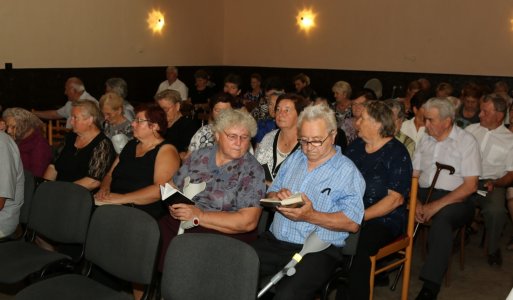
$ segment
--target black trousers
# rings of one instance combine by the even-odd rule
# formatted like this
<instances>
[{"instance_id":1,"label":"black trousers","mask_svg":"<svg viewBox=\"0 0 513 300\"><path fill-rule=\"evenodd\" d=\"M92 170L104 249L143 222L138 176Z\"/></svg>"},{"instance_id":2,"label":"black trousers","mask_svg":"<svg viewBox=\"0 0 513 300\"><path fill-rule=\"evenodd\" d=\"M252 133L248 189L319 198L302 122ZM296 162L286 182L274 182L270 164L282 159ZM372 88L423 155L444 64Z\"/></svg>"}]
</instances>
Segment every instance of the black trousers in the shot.
<instances>
[{"instance_id":1,"label":"black trousers","mask_svg":"<svg viewBox=\"0 0 513 300\"><path fill-rule=\"evenodd\" d=\"M342 259L342 254L340 248L331 246L322 251L305 255L301 261L296 266L296 273L290 277L286 276L277 284L274 299L279 299L288 300L292 299L297 300L303 299L310 300L314 299L317 291L325 284L336 267L337 263ZM259 239L252 243L260 259L260 279L268 279L282 269L291 260L293 255L301 250L303 245L284 242L276 239L271 232L265 232ZM265 284L268 282L261 282Z\"/></svg>"}]
</instances>

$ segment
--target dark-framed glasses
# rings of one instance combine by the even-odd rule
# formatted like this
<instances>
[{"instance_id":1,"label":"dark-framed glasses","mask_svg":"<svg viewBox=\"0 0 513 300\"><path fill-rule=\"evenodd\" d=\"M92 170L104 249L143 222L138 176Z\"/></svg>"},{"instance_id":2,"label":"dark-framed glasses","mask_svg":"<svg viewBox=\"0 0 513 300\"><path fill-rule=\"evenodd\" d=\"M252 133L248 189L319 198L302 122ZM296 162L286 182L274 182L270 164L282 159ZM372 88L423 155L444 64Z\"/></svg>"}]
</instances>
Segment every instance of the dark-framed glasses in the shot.
<instances>
[{"instance_id":1,"label":"dark-framed glasses","mask_svg":"<svg viewBox=\"0 0 513 300\"><path fill-rule=\"evenodd\" d=\"M298 139L298 143L302 146L305 147L308 145L310 145L314 147L319 147L323 145L323 144L333 132L333 130L328 133L328 135L322 140L317 140L309 141L305 139L301 138L302 139Z\"/></svg>"}]
</instances>

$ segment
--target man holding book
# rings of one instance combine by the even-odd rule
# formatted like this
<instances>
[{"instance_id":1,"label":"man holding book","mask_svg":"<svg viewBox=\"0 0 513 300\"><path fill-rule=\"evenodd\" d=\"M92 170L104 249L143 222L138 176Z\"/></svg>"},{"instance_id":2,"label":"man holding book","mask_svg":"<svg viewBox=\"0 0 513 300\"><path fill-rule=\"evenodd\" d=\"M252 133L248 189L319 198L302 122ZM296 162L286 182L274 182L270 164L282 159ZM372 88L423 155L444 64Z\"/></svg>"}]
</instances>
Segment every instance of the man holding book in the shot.
<instances>
[{"instance_id":1,"label":"man holding book","mask_svg":"<svg viewBox=\"0 0 513 300\"><path fill-rule=\"evenodd\" d=\"M298 121L298 136L302 151L296 151L284 162L268 191L267 197L282 200L288 198L296 193L300 193L304 204L299 207L278 206L270 231L265 233L253 245L260 258L260 276L266 277L280 271L296 252L300 251L307 237L313 232L322 240L331 244L327 249L306 255L296 267L296 274L282 279L277 285L275 299L313 299L317 290L326 282L335 267L338 260L342 258L341 248L345 246L345 240L350 232L357 232L363 217L364 208L362 199L365 188L365 181L355 166L349 159L342 155L338 146L334 146L337 130L334 112L325 105L307 107L300 115Z\"/></svg>"}]
</instances>

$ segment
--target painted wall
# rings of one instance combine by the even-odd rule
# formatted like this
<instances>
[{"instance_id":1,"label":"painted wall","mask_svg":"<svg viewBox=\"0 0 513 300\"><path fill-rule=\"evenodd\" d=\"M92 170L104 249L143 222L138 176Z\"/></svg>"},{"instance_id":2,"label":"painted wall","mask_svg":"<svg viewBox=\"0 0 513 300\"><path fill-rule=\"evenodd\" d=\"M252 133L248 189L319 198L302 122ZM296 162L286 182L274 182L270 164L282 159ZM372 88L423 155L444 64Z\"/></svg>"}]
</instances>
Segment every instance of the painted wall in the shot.
<instances>
[{"instance_id":1,"label":"painted wall","mask_svg":"<svg viewBox=\"0 0 513 300\"><path fill-rule=\"evenodd\" d=\"M229 65L297 67L356 70L369 70L509 76L513 75L513 4L510 0L496 0L489 2L478 0L390 0L386 1L370 0L278 0L243 1L235 0L225 0L226 18L225 23L224 64ZM317 13L317 27L307 35L297 29L294 19L298 11L309 6Z\"/></svg>"},{"instance_id":2,"label":"painted wall","mask_svg":"<svg viewBox=\"0 0 513 300\"><path fill-rule=\"evenodd\" d=\"M123 0L44 0L2 0L0 4L0 66L3 68L5 62L11 62L15 68L104 67L131 66L194 65L222 65L223 25L223 2L219 0L150 0L129 1ZM147 25L148 13L157 7L165 13L167 23L160 35L153 34Z\"/></svg>"},{"instance_id":3,"label":"painted wall","mask_svg":"<svg viewBox=\"0 0 513 300\"><path fill-rule=\"evenodd\" d=\"M367 0L262 0L258 1L238 0L142 0L136 1L104 0L1 0L0 5L0 69L7 62L13 63L15 68L49 68L159 66L169 65L192 66L249 66L416 72L481 75L513 76L513 3L509 0L494 0L493 3L480 0L391 0L387 1ZM295 19L297 12L303 7L311 7L317 14L317 26L307 35L297 29ZM163 9L168 23L161 35L153 35L146 25L147 14L154 8Z\"/></svg>"}]
</instances>

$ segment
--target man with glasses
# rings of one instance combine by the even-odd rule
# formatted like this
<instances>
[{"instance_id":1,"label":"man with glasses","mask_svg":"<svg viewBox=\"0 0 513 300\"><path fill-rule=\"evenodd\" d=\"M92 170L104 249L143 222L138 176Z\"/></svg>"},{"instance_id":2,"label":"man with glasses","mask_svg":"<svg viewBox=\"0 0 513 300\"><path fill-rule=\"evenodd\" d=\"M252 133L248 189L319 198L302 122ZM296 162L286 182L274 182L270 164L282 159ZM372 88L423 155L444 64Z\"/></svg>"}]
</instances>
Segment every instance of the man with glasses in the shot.
<instances>
[{"instance_id":1,"label":"man with glasses","mask_svg":"<svg viewBox=\"0 0 513 300\"><path fill-rule=\"evenodd\" d=\"M322 240L331 244L327 249L319 252L307 254L296 267L295 275L284 278L277 285L275 299L313 299L317 290L326 282L336 266L336 262L343 257L340 250L344 245L349 232L358 232L364 210L362 199L365 188L364 180L354 164L340 152L340 147L334 146L337 129L335 115L331 109L324 105L308 106L300 115L298 121L298 140L302 151L296 151L284 162L268 191L267 198L284 199L296 193L301 193L304 205L298 208L278 207L269 231L265 233L253 245L260 257L260 276L266 277L280 271L294 254L300 251L307 237L313 232Z\"/></svg>"}]
</instances>

